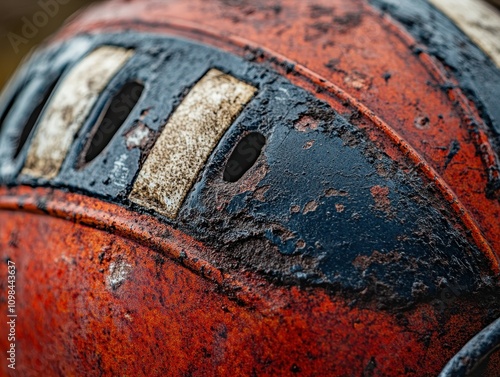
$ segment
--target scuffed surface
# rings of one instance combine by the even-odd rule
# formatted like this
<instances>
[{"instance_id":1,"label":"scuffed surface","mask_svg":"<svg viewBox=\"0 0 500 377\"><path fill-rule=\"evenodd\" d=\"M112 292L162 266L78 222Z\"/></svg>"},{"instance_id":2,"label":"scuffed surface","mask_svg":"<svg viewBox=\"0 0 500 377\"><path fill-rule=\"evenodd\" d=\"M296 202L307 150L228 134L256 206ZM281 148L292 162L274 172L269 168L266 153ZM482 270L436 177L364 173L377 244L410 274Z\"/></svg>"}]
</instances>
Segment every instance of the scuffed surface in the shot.
<instances>
[{"instance_id":1,"label":"scuffed surface","mask_svg":"<svg viewBox=\"0 0 500 377\"><path fill-rule=\"evenodd\" d=\"M18 370L24 376L59 375L212 376L301 374L306 376L361 375L368 370L379 376L435 376L468 339L500 314L498 296L484 291L477 297L465 289L443 280L430 301L394 314L371 305L365 307L358 301L334 294L320 287L283 287L270 283L247 271L219 274L199 262L208 255L205 247L160 221L99 200L55 190L21 188L8 190L1 188L0 193L0 256L4 267L7 259L15 261L17 269L18 318ZM396 257L379 253L371 256L388 268ZM7 347L7 325L0 328L0 347ZM5 289L6 268L0 268L0 288ZM3 210L13 206L22 202L23 210L15 212ZM114 289L108 284L111 271L118 279ZM0 299L0 311L6 312L7 302ZM360 261L360 267L368 267L368 261ZM380 293L385 289L383 285L376 285Z\"/></svg>"},{"instance_id":2,"label":"scuffed surface","mask_svg":"<svg viewBox=\"0 0 500 377\"><path fill-rule=\"evenodd\" d=\"M325 286L333 292L359 297L363 302L377 302L383 307L405 307L438 291L439 281L445 279L474 291L483 285L483 276L489 273L487 260L435 187L402 157L394 159L394 152L385 152L386 147L370 140L370 130L362 114L344 107L345 114L341 115L326 103L264 65L242 59L215 49L182 40L130 33L94 37L95 44L124 41L136 51L129 64L109 85L70 151L59 175L50 184L94 195L157 216L203 242L212 250L206 257L206 262L224 271L252 271L277 284ZM164 216L160 205L149 210L128 200L134 181L162 129L203 75L213 66L223 66L223 71L258 89L258 93L221 138L186 198L175 221ZM145 92L137 107L103 153L82 169L76 169L75 164L101 107L124 81L147 78ZM224 167L237 142L250 132L260 132L267 141L257 162L238 182L230 183L223 180ZM356 258L370 258L375 252L401 256L388 268L384 263L355 263ZM152 140L137 142L133 130L147 130ZM47 183L22 176L16 182L37 185ZM179 159L180 168L190 162Z\"/></svg>"}]
</instances>

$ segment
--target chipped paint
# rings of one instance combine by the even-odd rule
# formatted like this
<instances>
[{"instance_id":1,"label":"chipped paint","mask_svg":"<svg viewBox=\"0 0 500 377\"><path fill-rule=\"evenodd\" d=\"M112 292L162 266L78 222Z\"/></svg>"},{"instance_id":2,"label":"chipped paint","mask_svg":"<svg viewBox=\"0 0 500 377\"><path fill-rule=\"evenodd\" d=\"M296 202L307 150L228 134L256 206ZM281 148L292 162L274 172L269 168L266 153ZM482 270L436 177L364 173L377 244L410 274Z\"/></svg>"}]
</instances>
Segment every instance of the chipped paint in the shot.
<instances>
[{"instance_id":1,"label":"chipped paint","mask_svg":"<svg viewBox=\"0 0 500 377\"><path fill-rule=\"evenodd\" d=\"M415 119L414 124L417 129L422 130L429 129L430 125L430 120L428 116L420 116Z\"/></svg>"},{"instance_id":2,"label":"chipped paint","mask_svg":"<svg viewBox=\"0 0 500 377\"><path fill-rule=\"evenodd\" d=\"M266 185L256 189L253 194L253 196L255 199L260 201L263 202L265 201L265 196L266 192L270 189L270 185Z\"/></svg>"},{"instance_id":3,"label":"chipped paint","mask_svg":"<svg viewBox=\"0 0 500 377\"><path fill-rule=\"evenodd\" d=\"M314 140L309 140L311 141L308 141L304 144L303 149L309 149L313 146L315 142Z\"/></svg>"},{"instance_id":4,"label":"chipped paint","mask_svg":"<svg viewBox=\"0 0 500 377\"><path fill-rule=\"evenodd\" d=\"M303 213L304 215L310 212L315 212L319 205L316 201L310 201L304 206Z\"/></svg>"},{"instance_id":5,"label":"chipped paint","mask_svg":"<svg viewBox=\"0 0 500 377\"><path fill-rule=\"evenodd\" d=\"M149 143L151 139L153 133L144 123L140 123L135 126L124 135L126 139L126 146L128 150L136 148L144 149Z\"/></svg>"},{"instance_id":6,"label":"chipped paint","mask_svg":"<svg viewBox=\"0 0 500 377\"><path fill-rule=\"evenodd\" d=\"M154 210L171 218L175 218L186 195L190 189L203 165L222 136L238 115L255 94L256 88L234 78L215 69L211 69L195 86L186 97L167 123L153 149L150 153L134 185L130 198L133 202Z\"/></svg>"},{"instance_id":7,"label":"chipped paint","mask_svg":"<svg viewBox=\"0 0 500 377\"><path fill-rule=\"evenodd\" d=\"M364 270L368 269L372 265L377 265L375 264L384 265L393 264L399 262L402 258L401 254L395 251L391 251L387 253L382 253L376 250L369 256L358 256L354 259L353 264L355 267Z\"/></svg>"},{"instance_id":8,"label":"chipped paint","mask_svg":"<svg viewBox=\"0 0 500 377\"><path fill-rule=\"evenodd\" d=\"M296 130L300 132L306 132L312 130L316 130L318 127L318 121L313 118L314 117L308 116L307 115L302 117L294 124Z\"/></svg>"},{"instance_id":9,"label":"chipped paint","mask_svg":"<svg viewBox=\"0 0 500 377\"><path fill-rule=\"evenodd\" d=\"M391 215L391 203L389 197L389 188L387 187L375 186L370 189L370 191L375 203L375 208L376 210L384 212L389 216Z\"/></svg>"},{"instance_id":10,"label":"chipped paint","mask_svg":"<svg viewBox=\"0 0 500 377\"><path fill-rule=\"evenodd\" d=\"M109 286L112 290L116 290L118 288L126 281L132 270L132 266L124 261L122 258L118 257L116 261L110 263L109 268L109 273L107 277L107 281Z\"/></svg>"},{"instance_id":11,"label":"chipped paint","mask_svg":"<svg viewBox=\"0 0 500 377\"><path fill-rule=\"evenodd\" d=\"M58 173L76 134L81 128L100 93L106 86L110 80L133 55L133 51L122 48L105 46L97 49L84 58L68 75L65 80L59 87L51 100L36 132L33 142L30 147L22 174L48 179L54 178Z\"/></svg>"},{"instance_id":12,"label":"chipped paint","mask_svg":"<svg viewBox=\"0 0 500 377\"><path fill-rule=\"evenodd\" d=\"M129 169L127 165L128 154L122 154L119 158L114 164L110 174L111 178L110 180L113 185L123 188L127 186L128 183Z\"/></svg>"},{"instance_id":13,"label":"chipped paint","mask_svg":"<svg viewBox=\"0 0 500 377\"><path fill-rule=\"evenodd\" d=\"M335 204L336 211L339 213L341 213L345 211L345 206L342 204Z\"/></svg>"},{"instance_id":14,"label":"chipped paint","mask_svg":"<svg viewBox=\"0 0 500 377\"><path fill-rule=\"evenodd\" d=\"M327 190L326 189L325 196L328 197L335 197L337 196L344 197L348 196L348 192L342 190L338 190L331 188Z\"/></svg>"},{"instance_id":15,"label":"chipped paint","mask_svg":"<svg viewBox=\"0 0 500 377\"><path fill-rule=\"evenodd\" d=\"M371 78L364 74L356 71L353 71L352 73L344 78L344 83L357 90L366 90L370 88L372 80Z\"/></svg>"}]
</instances>

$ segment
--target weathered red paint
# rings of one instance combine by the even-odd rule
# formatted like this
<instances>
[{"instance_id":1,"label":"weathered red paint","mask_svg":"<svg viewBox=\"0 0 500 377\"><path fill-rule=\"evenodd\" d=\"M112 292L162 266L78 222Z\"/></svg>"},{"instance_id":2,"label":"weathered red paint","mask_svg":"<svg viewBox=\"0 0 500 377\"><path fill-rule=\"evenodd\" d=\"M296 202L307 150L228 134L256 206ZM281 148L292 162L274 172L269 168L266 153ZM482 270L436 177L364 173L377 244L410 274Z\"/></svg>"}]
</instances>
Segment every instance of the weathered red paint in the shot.
<instances>
[{"instance_id":1,"label":"weathered red paint","mask_svg":"<svg viewBox=\"0 0 500 377\"><path fill-rule=\"evenodd\" d=\"M2 255L15 261L18 268L18 349L18 374L29 376L45 370L45 375L293 375L334 375L435 376L466 341L487 324L488 304L466 295L454 298L444 310L425 302L400 313L355 305L318 288L288 288L273 286L247 271L228 276L205 262L206 246L157 220L96 199L51 189L0 188L0 248ZM341 114L360 114L353 122L394 159L404 159L432 180L472 235L497 274L500 254L500 203L497 197L487 198L483 193L489 179L494 178L498 161L488 139L488 130L473 103L455 86L444 90L439 85L455 82L445 67L430 55L412 52L415 42L397 23L377 13L365 1L317 0L313 9L307 2L284 0L272 5L264 1L243 2L194 0L189 2L174 0L166 2L110 2L74 20L54 40L66 39L81 33L101 33L130 29L183 36L244 56L250 52L257 53L259 62L271 65L295 84L314 92ZM118 264L125 278L118 286L108 283ZM448 148L455 142L460 143L460 153L447 162ZM384 208L384 188L378 187L372 192ZM490 376L498 375L498 355L490 364ZM6 349L6 329L0 326L0 348ZM6 270L0 270L0 287L6 280ZM6 303L0 300L0 312L5 312ZM5 365L0 373L9 375ZM333 15L338 23L328 22Z\"/></svg>"},{"instance_id":2,"label":"weathered red paint","mask_svg":"<svg viewBox=\"0 0 500 377\"><path fill-rule=\"evenodd\" d=\"M463 296L451 305L463 309L456 313L441 314L435 305L423 304L396 316L373 307L360 308L319 289L284 288L271 285L248 273L228 276L195 261L203 259L204 246L159 221L95 199L50 189L21 188L0 190L1 254L17 263L18 354L16 374L10 374L5 365L1 374L31 376L43 371L45 375L145 375L149 376L178 375L351 375L383 375L435 375L461 344L485 325L478 320L488 304L478 305ZM109 282L116 270L122 265L123 281L114 285ZM6 348L6 326L1 326L0 347ZM0 280L6 282L6 269L1 269ZM5 312L7 303L1 302L0 311Z\"/></svg>"}]
</instances>

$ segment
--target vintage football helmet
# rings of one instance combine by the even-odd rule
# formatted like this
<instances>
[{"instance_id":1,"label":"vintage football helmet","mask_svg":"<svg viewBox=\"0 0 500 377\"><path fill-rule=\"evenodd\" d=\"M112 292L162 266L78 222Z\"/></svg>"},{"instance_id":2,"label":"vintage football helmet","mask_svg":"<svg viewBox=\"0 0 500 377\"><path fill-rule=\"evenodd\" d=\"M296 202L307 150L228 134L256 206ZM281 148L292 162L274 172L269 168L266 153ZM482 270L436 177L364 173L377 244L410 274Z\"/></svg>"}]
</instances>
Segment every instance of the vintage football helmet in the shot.
<instances>
[{"instance_id":1,"label":"vintage football helmet","mask_svg":"<svg viewBox=\"0 0 500 377\"><path fill-rule=\"evenodd\" d=\"M500 62L495 38L479 37L458 19L425 0L264 0L112 1L99 4L71 19L64 28L25 62L3 93L0 117L0 313L8 313L0 327L1 375L43 376L289 376L500 376L500 267L500 163Z\"/></svg>"}]
</instances>

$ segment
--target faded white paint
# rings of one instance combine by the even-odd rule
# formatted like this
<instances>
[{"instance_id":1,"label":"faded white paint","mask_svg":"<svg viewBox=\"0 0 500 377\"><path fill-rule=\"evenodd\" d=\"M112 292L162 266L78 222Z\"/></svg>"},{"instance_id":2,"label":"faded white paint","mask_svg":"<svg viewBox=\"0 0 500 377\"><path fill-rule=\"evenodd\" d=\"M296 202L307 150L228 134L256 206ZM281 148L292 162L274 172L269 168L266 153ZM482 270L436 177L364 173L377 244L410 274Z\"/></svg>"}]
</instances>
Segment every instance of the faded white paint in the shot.
<instances>
[{"instance_id":1,"label":"faded white paint","mask_svg":"<svg viewBox=\"0 0 500 377\"><path fill-rule=\"evenodd\" d=\"M168 121L155 145L151 151L135 182L130 198L133 202L152 209L171 218L175 218L184 199L209 156L225 132L256 92L255 88L213 68L199 81L186 97Z\"/></svg>"},{"instance_id":2,"label":"faded white paint","mask_svg":"<svg viewBox=\"0 0 500 377\"><path fill-rule=\"evenodd\" d=\"M133 51L116 47L105 46L97 49L82 59L69 73L65 79L58 87L51 99L37 129L32 143L30 147L22 174L43 178L50 179L57 175L77 133L87 118L99 95L111 79L133 55Z\"/></svg>"},{"instance_id":3,"label":"faded white paint","mask_svg":"<svg viewBox=\"0 0 500 377\"><path fill-rule=\"evenodd\" d=\"M127 279L129 275L132 270L132 266L124 261L120 257L116 262L110 263L109 270L109 274L107 278L108 283L111 289L115 290L123 284Z\"/></svg>"},{"instance_id":4,"label":"faded white paint","mask_svg":"<svg viewBox=\"0 0 500 377\"><path fill-rule=\"evenodd\" d=\"M151 130L144 125L140 124L125 134L126 140L126 145L128 149L141 148L146 145L151 138L151 134L152 134Z\"/></svg>"},{"instance_id":5,"label":"faded white paint","mask_svg":"<svg viewBox=\"0 0 500 377\"><path fill-rule=\"evenodd\" d=\"M122 154L118 160L114 162L112 170L110 174L112 184L117 187L122 188L122 189L126 187L128 183L129 171L127 164L128 154Z\"/></svg>"},{"instance_id":6,"label":"faded white paint","mask_svg":"<svg viewBox=\"0 0 500 377\"><path fill-rule=\"evenodd\" d=\"M485 53L489 55L496 65L500 68L500 12L493 6L481 0L429 0L433 5L455 22L457 26L475 42Z\"/></svg>"}]
</instances>

